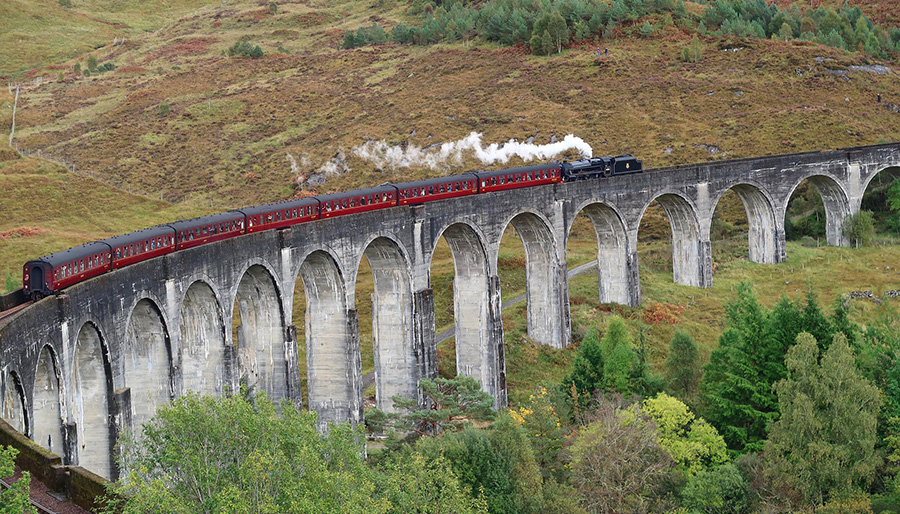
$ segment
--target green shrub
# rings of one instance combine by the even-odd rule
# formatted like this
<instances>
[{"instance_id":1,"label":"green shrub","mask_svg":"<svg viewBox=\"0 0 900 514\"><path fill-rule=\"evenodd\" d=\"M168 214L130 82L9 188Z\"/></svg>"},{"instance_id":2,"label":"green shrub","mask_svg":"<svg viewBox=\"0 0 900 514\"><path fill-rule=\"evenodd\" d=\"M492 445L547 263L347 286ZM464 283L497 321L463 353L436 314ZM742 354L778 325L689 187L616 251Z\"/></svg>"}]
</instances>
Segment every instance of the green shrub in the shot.
<instances>
[{"instance_id":1,"label":"green shrub","mask_svg":"<svg viewBox=\"0 0 900 514\"><path fill-rule=\"evenodd\" d=\"M707 471L702 471L690 478L683 491L683 506L694 512L713 514L727 513L734 514L745 512L749 504L748 491L748 485L738 469L734 464L729 463Z\"/></svg>"},{"instance_id":2,"label":"green shrub","mask_svg":"<svg viewBox=\"0 0 900 514\"><path fill-rule=\"evenodd\" d=\"M76 63L73 67L73 70L75 74L81 74L82 70L81 65L80 63Z\"/></svg>"},{"instance_id":3,"label":"green shrub","mask_svg":"<svg viewBox=\"0 0 900 514\"><path fill-rule=\"evenodd\" d=\"M164 103L159 105L158 110L158 115L161 117L165 117L169 115L170 111L170 104L168 103Z\"/></svg>"},{"instance_id":4,"label":"green shrub","mask_svg":"<svg viewBox=\"0 0 900 514\"><path fill-rule=\"evenodd\" d=\"M227 55L230 57L238 57L259 58L265 54L259 45L253 45L245 36L231 46L227 51Z\"/></svg>"},{"instance_id":5,"label":"green shrub","mask_svg":"<svg viewBox=\"0 0 900 514\"><path fill-rule=\"evenodd\" d=\"M800 240L801 245L804 247L809 248L813 248L817 246L817 243L815 239L809 236L802 236Z\"/></svg>"},{"instance_id":6,"label":"green shrub","mask_svg":"<svg viewBox=\"0 0 900 514\"><path fill-rule=\"evenodd\" d=\"M850 240L851 244L856 247L869 246L874 242L875 235L874 220L872 211L861 211L858 213L845 218L842 228L845 236Z\"/></svg>"},{"instance_id":7,"label":"green shrub","mask_svg":"<svg viewBox=\"0 0 900 514\"><path fill-rule=\"evenodd\" d=\"M276 3L275 2L271 2L268 7L269 10L272 15L276 14L278 10L278 7Z\"/></svg>"},{"instance_id":8,"label":"green shrub","mask_svg":"<svg viewBox=\"0 0 900 514\"><path fill-rule=\"evenodd\" d=\"M58 5L62 7L67 9L71 9L73 6L71 0L58 0Z\"/></svg>"},{"instance_id":9,"label":"green shrub","mask_svg":"<svg viewBox=\"0 0 900 514\"><path fill-rule=\"evenodd\" d=\"M91 55L88 59L87 63L88 69L92 72L96 71L98 64L97 58L95 56Z\"/></svg>"}]
</instances>

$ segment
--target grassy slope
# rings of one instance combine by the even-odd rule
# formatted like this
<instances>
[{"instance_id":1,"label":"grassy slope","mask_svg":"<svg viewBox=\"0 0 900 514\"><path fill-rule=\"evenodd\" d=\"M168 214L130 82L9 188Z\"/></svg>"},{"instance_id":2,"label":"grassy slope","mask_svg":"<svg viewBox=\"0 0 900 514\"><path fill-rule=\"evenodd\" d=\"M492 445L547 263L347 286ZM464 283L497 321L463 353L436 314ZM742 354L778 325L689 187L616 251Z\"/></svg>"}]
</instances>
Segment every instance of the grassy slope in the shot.
<instances>
[{"instance_id":1,"label":"grassy slope","mask_svg":"<svg viewBox=\"0 0 900 514\"><path fill-rule=\"evenodd\" d=\"M17 144L65 159L91 177L67 175L61 168L33 159L0 163L0 198L13 214L0 224L0 274L18 274L23 260L88 240L219 209L283 198L294 192L294 175L285 156L289 151L300 163L299 173L309 174L337 153L374 138L423 146L458 139L477 129L487 142L534 136L537 143L572 131L588 140L598 153L634 152L652 166L722 158L836 147L898 139L897 115L871 101L878 91L889 101L900 98L896 77L854 73L846 81L827 70L867 62L866 58L812 45L761 41L705 41L705 60L696 64L682 64L677 57L690 36L671 28L653 41L623 38L603 42L611 56L595 60L589 47L571 49L553 58L535 58L520 50L477 44L337 50L343 31L377 19L389 26L396 20L409 20L398 6L387 14L356 2L282 2L274 16L261 3L219 3L196 0L170 1L162 14L147 19L142 2L86 0L75 5L83 15L67 18L79 36L61 35L66 44L28 36L19 43L15 65L62 64L66 70L42 69L29 73L49 80L24 86L17 117ZM664 244L668 225L662 212L650 210L642 227L641 268L645 299L649 302L693 303L681 318L709 352L721 324L721 304L738 278L748 276L760 283L792 263L770 268L728 259L746 253L746 243L716 243L716 286L707 292L671 284L670 249ZM554 351L531 344L525 335L524 304L504 314L508 351L509 380L514 400L541 380L559 379L573 350ZM378 170L350 155L352 173L330 178L321 190L344 189L454 170ZM601 323L610 310L635 318L640 311L596 306L596 278L582 277L571 282L572 311L576 327ZM436 251L433 278L438 329L452 325L452 262L444 245ZM90 48L122 34L130 37L126 44L92 51L101 62L115 61L118 71L87 79L68 72L75 62L86 63L87 53L69 60L63 47ZM523 291L522 246L509 231L501 253L501 281L504 299ZM371 370L371 276L362 271L357 282L364 372ZM33 32L41 22L53 34L60 15L57 2L27 2L17 23ZM859 272L821 283L825 300L836 290L880 288L889 278ZM590 228L580 227L568 250L571 267L593 259L596 251ZM261 60L225 59L221 52L243 35L262 45L268 55ZM663 362L670 325L650 330L653 363ZM798 257L827 259L850 251L796 249ZM728 219L739 228L746 223L740 204L731 198ZM442 372L452 373L452 345L440 348ZM868 263L882 258L879 252L846 253ZM9 109L1 110L0 132L9 131ZM775 298L781 280L766 284L766 298ZM46 185L40 197L25 188L37 180ZM303 319L302 291L298 291L294 318ZM102 213L87 210L91 203L112 206ZM0 89L0 105L9 106L13 98ZM723 151L711 156L700 144L715 145ZM168 116L160 116L162 103L170 107ZM468 161L456 170L479 166Z\"/></svg>"},{"instance_id":2,"label":"grassy slope","mask_svg":"<svg viewBox=\"0 0 900 514\"><path fill-rule=\"evenodd\" d=\"M255 3L236 3L202 8L189 17L120 46L94 51L101 63L110 59L120 70L89 78L71 76L25 89L18 120L18 145L65 158L108 182L172 200L211 196L222 207L289 197L297 174L309 174L342 150L348 151L370 139L421 146L458 139L477 129L488 142L535 136L535 142L547 142L551 136L575 132L593 145L597 153L633 152L652 166L719 158L838 147L900 138L895 113L873 101L878 92L889 102L900 101L900 85L893 75L850 74L847 81L828 70L866 62L867 58L809 44L764 41L705 41L705 60L696 64L683 64L678 57L690 36L671 27L654 40L619 38L601 43L610 48L610 57L596 60L588 45L551 58L535 58L518 49L471 44L336 50L343 31L379 18L388 25L404 16L398 7L386 15L353 3L284 3L275 16ZM342 189L444 172L426 169L382 170L349 155L352 172L333 178L321 189ZM268 55L259 60L227 59L220 53L243 35L262 45ZM286 153L296 157L301 169L292 173ZM722 150L714 156L698 145L713 145ZM476 168L477 162L464 162L456 170ZM291 56L276 52L278 45L291 52ZM168 116L159 115L163 104L169 106ZM744 48L738 52L722 51L728 46Z\"/></svg>"},{"instance_id":3,"label":"grassy slope","mask_svg":"<svg viewBox=\"0 0 900 514\"><path fill-rule=\"evenodd\" d=\"M113 42L115 38L129 38L138 36L144 31L154 30L205 4L218 3L213 0L170 0L149 2L141 0L72 0L73 8L62 7L57 0L4 0L0 5L0 77L18 75L37 67L54 66L96 48Z\"/></svg>"}]
</instances>

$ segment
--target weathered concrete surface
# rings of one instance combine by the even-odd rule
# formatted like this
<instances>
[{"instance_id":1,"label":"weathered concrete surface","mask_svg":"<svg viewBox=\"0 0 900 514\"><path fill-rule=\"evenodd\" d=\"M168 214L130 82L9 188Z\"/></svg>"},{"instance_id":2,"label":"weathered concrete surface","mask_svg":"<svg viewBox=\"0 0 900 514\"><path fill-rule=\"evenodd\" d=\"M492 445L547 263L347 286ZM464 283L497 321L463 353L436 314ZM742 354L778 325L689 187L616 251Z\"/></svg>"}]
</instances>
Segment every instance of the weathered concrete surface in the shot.
<instances>
[{"instance_id":1,"label":"weathered concrete surface","mask_svg":"<svg viewBox=\"0 0 900 514\"><path fill-rule=\"evenodd\" d=\"M571 339L565 257L566 242L574 218L583 211L593 223L598 241L598 300L636 305L640 302L637 238L641 217L650 203L657 199L670 217L673 241L673 280L703 288L713 283L709 235L715 205L727 190L734 190L744 203L750 225L749 258L762 264L784 260L784 217L792 191L807 178L823 193L830 244L847 244L839 229L846 216L859 211L863 193L879 172L900 170L900 144L689 165L606 179L543 186L390 209L308 223L283 230L253 234L181 252L112 272L72 287L58 297L48 298L0 321L0 415L24 434L60 453L66 464L81 464L106 477L117 476L110 454L120 431L145 422L161 404L189 390L215 394L237 392L241 382L274 398L301 402L295 325L305 325L310 408L319 412L322 421L362 420L362 386L355 285L360 261L367 259L375 281L373 308L378 405L390 409L390 395L415 397L419 379L437 375L433 296L430 277L432 254L441 236L449 243L455 265L454 300L458 369L478 379L500 406L507 403L500 285L497 266L500 239L509 225L514 227L525 246L529 336L553 347L566 347ZM303 319L292 319L293 291L303 288L308 302Z\"/></svg>"}]
</instances>

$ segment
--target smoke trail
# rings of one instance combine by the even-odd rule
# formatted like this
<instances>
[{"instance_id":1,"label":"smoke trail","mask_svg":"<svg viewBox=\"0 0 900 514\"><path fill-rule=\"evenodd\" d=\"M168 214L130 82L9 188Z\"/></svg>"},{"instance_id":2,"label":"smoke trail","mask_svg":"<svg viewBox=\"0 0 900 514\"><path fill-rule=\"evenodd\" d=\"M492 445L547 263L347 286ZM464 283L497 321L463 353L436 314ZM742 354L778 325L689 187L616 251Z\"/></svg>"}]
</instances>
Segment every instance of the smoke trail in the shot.
<instances>
[{"instance_id":1,"label":"smoke trail","mask_svg":"<svg viewBox=\"0 0 900 514\"><path fill-rule=\"evenodd\" d=\"M592 157L592 148L582 139L571 134L564 137L562 141L543 145L538 145L510 140L503 144L493 143L485 147L482 143L482 134L473 131L467 137L454 142L444 143L437 147L428 147L389 145L384 141L369 141L352 150L352 154L370 162L381 168L406 168L416 165L423 165L433 169L443 168L449 164L461 165L467 155L472 155L484 164L507 163L511 157L518 157L526 161L535 160L548 160L567 150L576 149L585 157Z\"/></svg>"}]
</instances>

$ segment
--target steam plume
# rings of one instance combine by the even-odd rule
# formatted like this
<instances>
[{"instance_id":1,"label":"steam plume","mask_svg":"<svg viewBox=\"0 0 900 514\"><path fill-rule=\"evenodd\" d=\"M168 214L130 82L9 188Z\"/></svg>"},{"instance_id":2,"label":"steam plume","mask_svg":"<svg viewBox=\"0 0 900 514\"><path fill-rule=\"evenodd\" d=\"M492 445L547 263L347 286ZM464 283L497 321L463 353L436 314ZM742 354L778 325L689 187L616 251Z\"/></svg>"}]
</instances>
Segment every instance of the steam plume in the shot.
<instances>
[{"instance_id":1,"label":"steam plume","mask_svg":"<svg viewBox=\"0 0 900 514\"><path fill-rule=\"evenodd\" d=\"M404 147L398 145L390 146L384 141L369 141L351 151L353 155L374 163L377 167L393 169L421 165L434 169L442 168L450 164L462 165L466 155L472 155L484 164L507 163L511 157L518 157L526 161L535 160L548 160L569 149L576 149L585 157L592 157L592 148L582 139L571 134L564 137L562 141L543 145L538 145L510 140L503 144L493 143L485 147L482 143L482 134L473 131L467 137L454 142L444 143L437 147L421 147L412 145Z\"/></svg>"}]
</instances>

